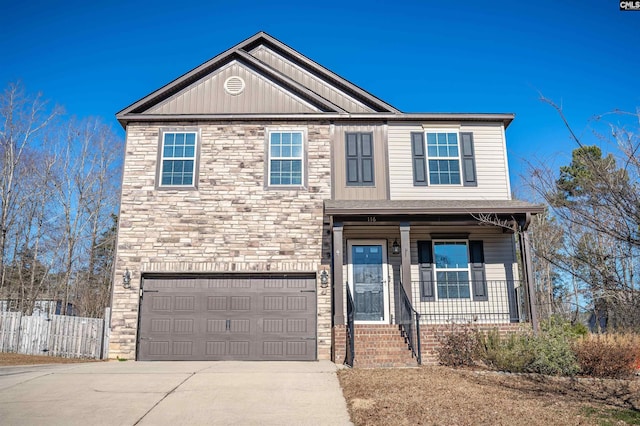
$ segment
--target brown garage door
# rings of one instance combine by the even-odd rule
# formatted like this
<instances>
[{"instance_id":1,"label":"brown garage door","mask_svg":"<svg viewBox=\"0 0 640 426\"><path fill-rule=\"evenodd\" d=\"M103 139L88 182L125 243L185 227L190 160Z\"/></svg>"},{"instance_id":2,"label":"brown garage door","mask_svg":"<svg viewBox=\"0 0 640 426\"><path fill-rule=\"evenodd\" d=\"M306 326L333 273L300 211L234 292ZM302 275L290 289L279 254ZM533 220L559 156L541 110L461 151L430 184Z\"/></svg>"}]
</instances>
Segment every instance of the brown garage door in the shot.
<instances>
[{"instance_id":1,"label":"brown garage door","mask_svg":"<svg viewBox=\"0 0 640 426\"><path fill-rule=\"evenodd\" d=\"M143 291L140 310L138 360L316 360L316 297L314 276L275 275L247 276L232 275L211 277L193 276L168 277L164 276L145 276L143 280Z\"/></svg>"}]
</instances>

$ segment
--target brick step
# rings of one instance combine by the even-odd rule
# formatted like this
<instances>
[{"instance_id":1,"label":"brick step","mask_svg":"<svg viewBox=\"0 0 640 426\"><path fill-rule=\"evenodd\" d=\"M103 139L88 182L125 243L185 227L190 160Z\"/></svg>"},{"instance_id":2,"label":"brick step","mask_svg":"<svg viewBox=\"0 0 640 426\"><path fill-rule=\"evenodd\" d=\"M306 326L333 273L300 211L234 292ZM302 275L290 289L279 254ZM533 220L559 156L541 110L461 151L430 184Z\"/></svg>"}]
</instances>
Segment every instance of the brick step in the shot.
<instances>
[{"instance_id":1,"label":"brick step","mask_svg":"<svg viewBox=\"0 0 640 426\"><path fill-rule=\"evenodd\" d=\"M416 360L412 357L406 341L397 325L355 325L354 336L355 358L354 367L361 368L415 367L417 364Z\"/></svg>"}]
</instances>

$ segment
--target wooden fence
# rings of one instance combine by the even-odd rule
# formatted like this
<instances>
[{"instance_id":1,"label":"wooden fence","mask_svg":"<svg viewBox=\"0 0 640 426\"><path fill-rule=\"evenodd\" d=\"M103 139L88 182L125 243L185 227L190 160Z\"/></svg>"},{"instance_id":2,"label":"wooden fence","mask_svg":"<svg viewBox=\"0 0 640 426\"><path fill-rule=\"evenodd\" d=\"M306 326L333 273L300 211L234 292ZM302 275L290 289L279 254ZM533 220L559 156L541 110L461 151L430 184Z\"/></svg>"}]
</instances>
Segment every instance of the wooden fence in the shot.
<instances>
[{"instance_id":1,"label":"wooden fence","mask_svg":"<svg viewBox=\"0 0 640 426\"><path fill-rule=\"evenodd\" d=\"M54 315L49 318L41 316L24 316L18 312L0 312L0 352L12 352L33 355L45 355L72 358L90 358L99 359L106 355L105 320L97 318L88 318Z\"/></svg>"}]
</instances>

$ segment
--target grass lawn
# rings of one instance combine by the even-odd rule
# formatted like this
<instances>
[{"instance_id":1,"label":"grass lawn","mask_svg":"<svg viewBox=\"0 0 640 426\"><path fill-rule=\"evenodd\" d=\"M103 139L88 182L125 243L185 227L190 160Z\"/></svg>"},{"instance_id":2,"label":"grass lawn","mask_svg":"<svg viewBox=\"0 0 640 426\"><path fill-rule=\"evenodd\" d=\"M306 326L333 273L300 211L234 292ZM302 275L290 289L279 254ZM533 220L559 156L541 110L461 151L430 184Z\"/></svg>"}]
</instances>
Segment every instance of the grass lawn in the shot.
<instances>
[{"instance_id":1,"label":"grass lawn","mask_svg":"<svg viewBox=\"0 0 640 426\"><path fill-rule=\"evenodd\" d=\"M344 369L337 373L347 401L352 421L357 425L504 425L524 424L528 426L539 425L640 425L640 379L623 380L577 378L573 379L531 375L506 374L488 371L458 370L445 367L428 366L414 369Z\"/></svg>"}]
</instances>

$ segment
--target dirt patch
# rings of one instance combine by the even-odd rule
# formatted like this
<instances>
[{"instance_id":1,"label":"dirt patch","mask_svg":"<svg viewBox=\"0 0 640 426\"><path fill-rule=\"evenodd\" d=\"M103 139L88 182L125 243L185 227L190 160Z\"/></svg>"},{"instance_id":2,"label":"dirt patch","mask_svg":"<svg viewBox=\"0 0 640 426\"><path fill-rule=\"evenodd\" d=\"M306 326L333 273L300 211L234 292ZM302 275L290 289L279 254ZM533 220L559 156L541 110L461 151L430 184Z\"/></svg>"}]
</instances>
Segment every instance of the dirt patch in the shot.
<instances>
[{"instance_id":1,"label":"dirt patch","mask_svg":"<svg viewBox=\"0 0 640 426\"><path fill-rule=\"evenodd\" d=\"M44 356L28 355L13 353L0 353L0 366L32 365L43 364L75 363L100 361L102 360L87 359L65 358L49 356Z\"/></svg>"},{"instance_id":2,"label":"dirt patch","mask_svg":"<svg viewBox=\"0 0 640 426\"><path fill-rule=\"evenodd\" d=\"M340 370L338 376L347 400L352 420L356 425L501 425L525 423L529 426L554 424L567 425L589 425L602 424L603 420L611 421L615 424L636 424L633 419L640 421L640 380L606 380L551 378L529 375L515 375L484 371L458 370L442 367L423 367L415 369ZM622 412L630 414L632 420L623 421L615 415Z\"/></svg>"}]
</instances>

